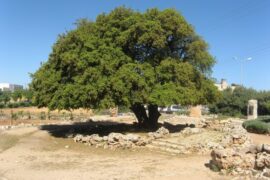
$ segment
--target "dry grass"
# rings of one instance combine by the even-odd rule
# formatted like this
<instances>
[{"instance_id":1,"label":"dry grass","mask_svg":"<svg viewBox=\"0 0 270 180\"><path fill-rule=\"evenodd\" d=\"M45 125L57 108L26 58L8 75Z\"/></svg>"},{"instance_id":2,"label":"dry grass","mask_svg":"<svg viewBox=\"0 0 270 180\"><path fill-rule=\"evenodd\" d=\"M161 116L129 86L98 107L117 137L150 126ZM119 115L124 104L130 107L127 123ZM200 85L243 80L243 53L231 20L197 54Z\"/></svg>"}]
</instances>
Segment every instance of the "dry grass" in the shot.
<instances>
[{"instance_id":1,"label":"dry grass","mask_svg":"<svg viewBox=\"0 0 270 180\"><path fill-rule=\"evenodd\" d=\"M59 111L57 110L51 111L50 112L48 108L44 108L30 107L21 107L19 108L5 108L0 110L1 111L6 114L11 112L12 110L15 113L21 112L21 111L25 112L29 112L35 114L37 114L43 112L47 112L45 113L49 112L55 114L68 113L72 112L74 114L84 114L93 115L93 111L90 109L82 109L82 108L70 111L64 110Z\"/></svg>"},{"instance_id":2,"label":"dry grass","mask_svg":"<svg viewBox=\"0 0 270 180\"><path fill-rule=\"evenodd\" d=\"M51 124L58 123L62 120L13 120L7 119L9 120L0 120L0 126L13 126L23 124L28 124L37 125L44 124L42 125L47 124Z\"/></svg>"}]
</instances>

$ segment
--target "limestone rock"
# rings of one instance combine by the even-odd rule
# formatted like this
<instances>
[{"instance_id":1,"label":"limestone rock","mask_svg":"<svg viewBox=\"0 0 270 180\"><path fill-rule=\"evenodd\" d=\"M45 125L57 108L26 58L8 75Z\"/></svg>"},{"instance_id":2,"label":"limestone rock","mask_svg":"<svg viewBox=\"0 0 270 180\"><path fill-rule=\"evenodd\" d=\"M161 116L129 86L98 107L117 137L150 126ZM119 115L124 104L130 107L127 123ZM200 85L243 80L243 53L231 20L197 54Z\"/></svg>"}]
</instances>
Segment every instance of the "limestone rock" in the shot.
<instances>
[{"instance_id":1,"label":"limestone rock","mask_svg":"<svg viewBox=\"0 0 270 180\"><path fill-rule=\"evenodd\" d=\"M150 132L149 131L148 136L153 139L157 139L167 136L169 134L169 130L163 127L159 128L156 132Z\"/></svg>"},{"instance_id":2,"label":"limestone rock","mask_svg":"<svg viewBox=\"0 0 270 180\"><path fill-rule=\"evenodd\" d=\"M83 136L84 135L78 134L73 138L74 142L80 142L82 140Z\"/></svg>"},{"instance_id":3,"label":"limestone rock","mask_svg":"<svg viewBox=\"0 0 270 180\"><path fill-rule=\"evenodd\" d=\"M185 135L197 134L202 132L203 131L199 128L194 128L186 127L185 129L180 132Z\"/></svg>"},{"instance_id":4,"label":"limestone rock","mask_svg":"<svg viewBox=\"0 0 270 180\"><path fill-rule=\"evenodd\" d=\"M257 168L266 168L264 167L270 168L270 154L269 154L265 152L261 152L263 153L259 153L257 154L256 165Z\"/></svg>"},{"instance_id":5,"label":"limestone rock","mask_svg":"<svg viewBox=\"0 0 270 180\"><path fill-rule=\"evenodd\" d=\"M211 155L212 157L212 163L214 164L221 169L242 168L241 169L245 170L246 169L253 169L255 165L255 155L250 153L244 154L246 153L240 153L235 150L236 149L228 148L230 149L216 150L212 151Z\"/></svg>"},{"instance_id":6,"label":"limestone rock","mask_svg":"<svg viewBox=\"0 0 270 180\"><path fill-rule=\"evenodd\" d=\"M128 134L124 136L124 139L127 141L131 141L133 143L137 143L139 141L140 137L137 135L132 134Z\"/></svg>"},{"instance_id":7,"label":"limestone rock","mask_svg":"<svg viewBox=\"0 0 270 180\"><path fill-rule=\"evenodd\" d=\"M108 143L113 143L118 142L123 139L123 134L119 133L110 133L108 136Z\"/></svg>"},{"instance_id":8,"label":"limestone rock","mask_svg":"<svg viewBox=\"0 0 270 180\"><path fill-rule=\"evenodd\" d=\"M264 144L262 150L263 151L270 154L270 145Z\"/></svg>"},{"instance_id":9,"label":"limestone rock","mask_svg":"<svg viewBox=\"0 0 270 180\"><path fill-rule=\"evenodd\" d=\"M270 178L270 169L266 168L263 170L263 176L268 177L266 178Z\"/></svg>"},{"instance_id":10,"label":"limestone rock","mask_svg":"<svg viewBox=\"0 0 270 180\"><path fill-rule=\"evenodd\" d=\"M120 148L131 148L137 146L145 146L145 145L150 143L151 141L147 139L141 138L140 136L133 134L127 134L127 135L119 133L111 133L107 136L104 136L102 137L97 134L95 134L84 136L79 134L74 137L74 142L80 142L86 144L90 146L94 146L93 145L97 148L99 147L103 147L104 149L109 148L115 150L113 149Z\"/></svg>"}]
</instances>

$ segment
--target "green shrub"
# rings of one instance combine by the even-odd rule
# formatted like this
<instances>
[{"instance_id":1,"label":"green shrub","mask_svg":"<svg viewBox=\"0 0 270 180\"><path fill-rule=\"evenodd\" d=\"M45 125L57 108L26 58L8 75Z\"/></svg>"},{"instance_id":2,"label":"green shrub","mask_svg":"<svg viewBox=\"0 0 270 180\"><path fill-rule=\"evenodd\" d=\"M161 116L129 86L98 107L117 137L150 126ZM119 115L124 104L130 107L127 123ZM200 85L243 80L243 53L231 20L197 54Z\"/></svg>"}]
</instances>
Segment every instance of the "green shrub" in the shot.
<instances>
[{"instance_id":1,"label":"green shrub","mask_svg":"<svg viewBox=\"0 0 270 180\"><path fill-rule=\"evenodd\" d=\"M31 103L29 102L19 102L18 105L20 107L30 107L31 105Z\"/></svg>"},{"instance_id":2,"label":"green shrub","mask_svg":"<svg viewBox=\"0 0 270 180\"><path fill-rule=\"evenodd\" d=\"M18 111L17 115L18 113L18 116L23 117L24 115L24 111Z\"/></svg>"},{"instance_id":3,"label":"green shrub","mask_svg":"<svg viewBox=\"0 0 270 180\"><path fill-rule=\"evenodd\" d=\"M0 109L1 109L6 107L4 103L0 103Z\"/></svg>"},{"instance_id":4,"label":"green shrub","mask_svg":"<svg viewBox=\"0 0 270 180\"><path fill-rule=\"evenodd\" d=\"M31 115L29 111L27 111L26 115L27 113L27 119L30 120L31 119Z\"/></svg>"},{"instance_id":5,"label":"green shrub","mask_svg":"<svg viewBox=\"0 0 270 180\"><path fill-rule=\"evenodd\" d=\"M11 112L11 119L13 120L17 120L18 118L18 114L13 112L12 110Z\"/></svg>"},{"instance_id":6,"label":"green shrub","mask_svg":"<svg viewBox=\"0 0 270 180\"><path fill-rule=\"evenodd\" d=\"M50 109L47 113L48 120L52 119L51 118L51 113Z\"/></svg>"},{"instance_id":7,"label":"green shrub","mask_svg":"<svg viewBox=\"0 0 270 180\"><path fill-rule=\"evenodd\" d=\"M243 123L243 127L249 132L251 132L261 134L269 134L270 132L270 123L268 123L266 122L269 120L265 119L256 119L258 120L253 120L247 121ZM270 118L269 121L270 122Z\"/></svg>"},{"instance_id":8,"label":"green shrub","mask_svg":"<svg viewBox=\"0 0 270 180\"><path fill-rule=\"evenodd\" d=\"M127 113L131 111L130 108L129 108L125 106L118 106L118 112L121 113Z\"/></svg>"},{"instance_id":9,"label":"green shrub","mask_svg":"<svg viewBox=\"0 0 270 180\"><path fill-rule=\"evenodd\" d=\"M46 120L46 113L42 111L41 113L40 111L40 119L42 120Z\"/></svg>"},{"instance_id":10,"label":"green shrub","mask_svg":"<svg viewBox=\"0 0 270 180\"><path fill-rule=\"evenodd\" d=\"M69 120L73 120L74 118L73 113L71 111L69 115Z\"/></svg>"},{"instance_id":11,"label":"green shrub","mask_svg":"<svg viewBox=\"0 0 270 180\"><path fill-rule=\"evenodd\" d=\"M6 106L8 106L8 108L18 108L19 106L19 104L17 103L10 103Z\"/></svg>"}]
</instances>

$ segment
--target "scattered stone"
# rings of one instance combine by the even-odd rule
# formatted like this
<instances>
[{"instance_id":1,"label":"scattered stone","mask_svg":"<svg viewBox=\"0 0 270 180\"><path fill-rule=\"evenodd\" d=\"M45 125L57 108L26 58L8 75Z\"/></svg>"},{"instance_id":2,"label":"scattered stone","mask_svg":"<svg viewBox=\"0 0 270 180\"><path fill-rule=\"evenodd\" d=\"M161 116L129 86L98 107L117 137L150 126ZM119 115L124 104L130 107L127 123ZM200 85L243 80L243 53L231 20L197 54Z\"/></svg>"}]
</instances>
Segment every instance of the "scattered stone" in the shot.
<instances>
[{"instance_id":1,"label":"scattered stone","mask_svg":"<svg viewBox=\"0 0 270 180\"><path fill-rule=\"evenodd\" d=\"M251 179L266 179L270 177L270 153L266 152L263 147L266 147L266 150L270 146L266 144L262 145L253 145L253 144L249 146L251 147L229 147L222 149L214 149L211 153L212 160L210 161L211 165L211 166L215 166L219 168L221 171L226 171L228 175L229 174L235 176L240 176L239 175L243 176L252 177Z\"/></svg>"},{"instance_id":2,"label":"scattered stone","mask_svg":"<svg viewBox=\"0 0 270 180\"><path fill-rule=\"evenodd\" d=\"M270 154L270 145L264 144L262 147L262 151L266 152Z\"/></svg>"},{"instance_id":3,"label":"scattered stone","mask_svg":"<svg viewBox=\"0 0 270 180\"><path fill-rule=\"evenodd\" d=\"M194 128L186 127L185 129L181 131L181 134L185 135L189 135L201 133L202 131L202 129L198 128Z\"/></svg>"},{"instance_id":4,"label":"scattered stone","mask_svg":"<svg viewBox=\"0 0 270 180\"><path fill-rule=\"evenodd\" d=\"M256 163L256 167L260 169L266 168L270 168L270 154L265 152L261 152L263 153L259 153L257 154Z\"/></svg>"},{"instance_id":5,"label":"scattered stone","mask_svg":"<svg viewBox=\"0 0 270 180\"><path fill-rule=\"evenodd\" d=\"M127 134L128 135L124 136L124 139L127 141L131 141L133 143L137 143L139 140L141 138L137 135L131 134Z\"/></svg>"},{"instance_id":6,"label":"scattered stone","mask_svg":"<svg viewBox=\"0 0 270 180\"><path fill-rule=\"evenodd\" d=\"M162 138L168 135L169 135L169 130L163 127L159 128L156 132L149 132L148 135L151 139L157 139Z\"/></svg>"},{"instance_id":7,"label":"scattered stone","mask_svg":"<svg viewBox=\"0 0 270 180\"><path fill-rule=\"evenodd\" d=\"M244 170L249 170L254 168L255 166L255 155L250 153L240 153L235 149L230 148L230 149L217 150L213 150L211 154L212 158L212 163L213 163L221 169L234 169L236 168Z\"/></svg>"},{"instance_id":8,"label":"scattered stone","mask_svg":"<svg viewBox=\"0 0 270 180\"><path fill-rule=\"evenodd\" d=\"M83 135L79 134L78 134L73 138L74 142L81 142L83 137Z\"/></svg>"},{"instance_id":9,"label":"scattered stone","mask_svg":"<svg viewBox=\"0 0 270 180\"><path fill-rule=\"evenodd\" d=\"M263 176L270 178L270 169L266 168L263 170Z\"/></svg>"},{"instance_id":10,"label":"scattered stone","mask_svg":"<svg viewBox=\"0 0 270 180\"><path fill-rule=\"evenodd\" d=\"M80 142L86 144L90 145L88 146L93 146L93 144L96 148L101 147L105 148L103 149L107 149L109 148L113 150L117 148L131 148L137 146L145 146L145 145L150 143L151 141L145 139L140 137L140 136L133 134L127 134L127 135L119 133L111 133L107 136L104 136L102 137L97 134L87 135L89 136L84 136L79 134L74 137L74 142Z\"/></svg>"}]
</instances>

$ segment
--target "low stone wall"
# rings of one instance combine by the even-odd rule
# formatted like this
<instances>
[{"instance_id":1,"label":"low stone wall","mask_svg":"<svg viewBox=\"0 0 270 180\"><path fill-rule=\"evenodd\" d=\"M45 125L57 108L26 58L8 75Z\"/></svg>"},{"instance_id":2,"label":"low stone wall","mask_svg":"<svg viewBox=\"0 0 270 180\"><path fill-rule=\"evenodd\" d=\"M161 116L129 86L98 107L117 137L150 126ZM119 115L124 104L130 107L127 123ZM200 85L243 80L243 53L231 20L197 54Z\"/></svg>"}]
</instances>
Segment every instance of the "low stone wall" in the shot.
<instances>
[{"instance_id":1,"label":"low stone wall","mask_svg":"<svg viewBox=\"0 0 270 180\"><path fill-rule=\"evenodd\" d=\"M130 134L115 133L111 133L107 136L99 136L98 134L94 134L86 136L81 135L77 135L73 138L74 142L78 142L88 144L89 146L102 147L105 149L110 148L110 149L123 148L121 149L133 148L147 145L147 144L151 143L152 140L161 138L166 136L170 133L169 132L166 128L162 127L155 132L150 132L147 137L142 137L138 135L134 134Z\"/></svg>"},{"instance_id":2,"label":"low stone wall","mask_svg":"<svg viewBox=\"0 0 270 180\"><path fill-rule=\"evenodd\" d=\"M240 179L244 177L247 179L270 179L270 145L265 144L257 145L253 144L246 130L243 128L241 123L235 121L230 120L226 122L222 122L220 127L217 126L217 123L214 123L215 126L210 126L221 131L226 132L226 134L218 147L214 149L211 153L212 160L210 162L211 167L216 170L220 170L221 173L225 175L235 175L237 180L241 175Z\"/></svg>"},{"instance_id":3,"label":"low stone wall","mask_svg":"<svg viewBox=\"0 0 270 180\"><path fill-rule=\"evenodd\" d=\"M258 178L263 178L267 179L270 178L270 145L265 144L263 145L251 145L247 148L241 148L243 149L236 148L216 149L212 151L211 155L212 157L211 164L218 168L223 174L247 176L251 178L252 177L257 179Z\"/></svg>"}]
</instances>

